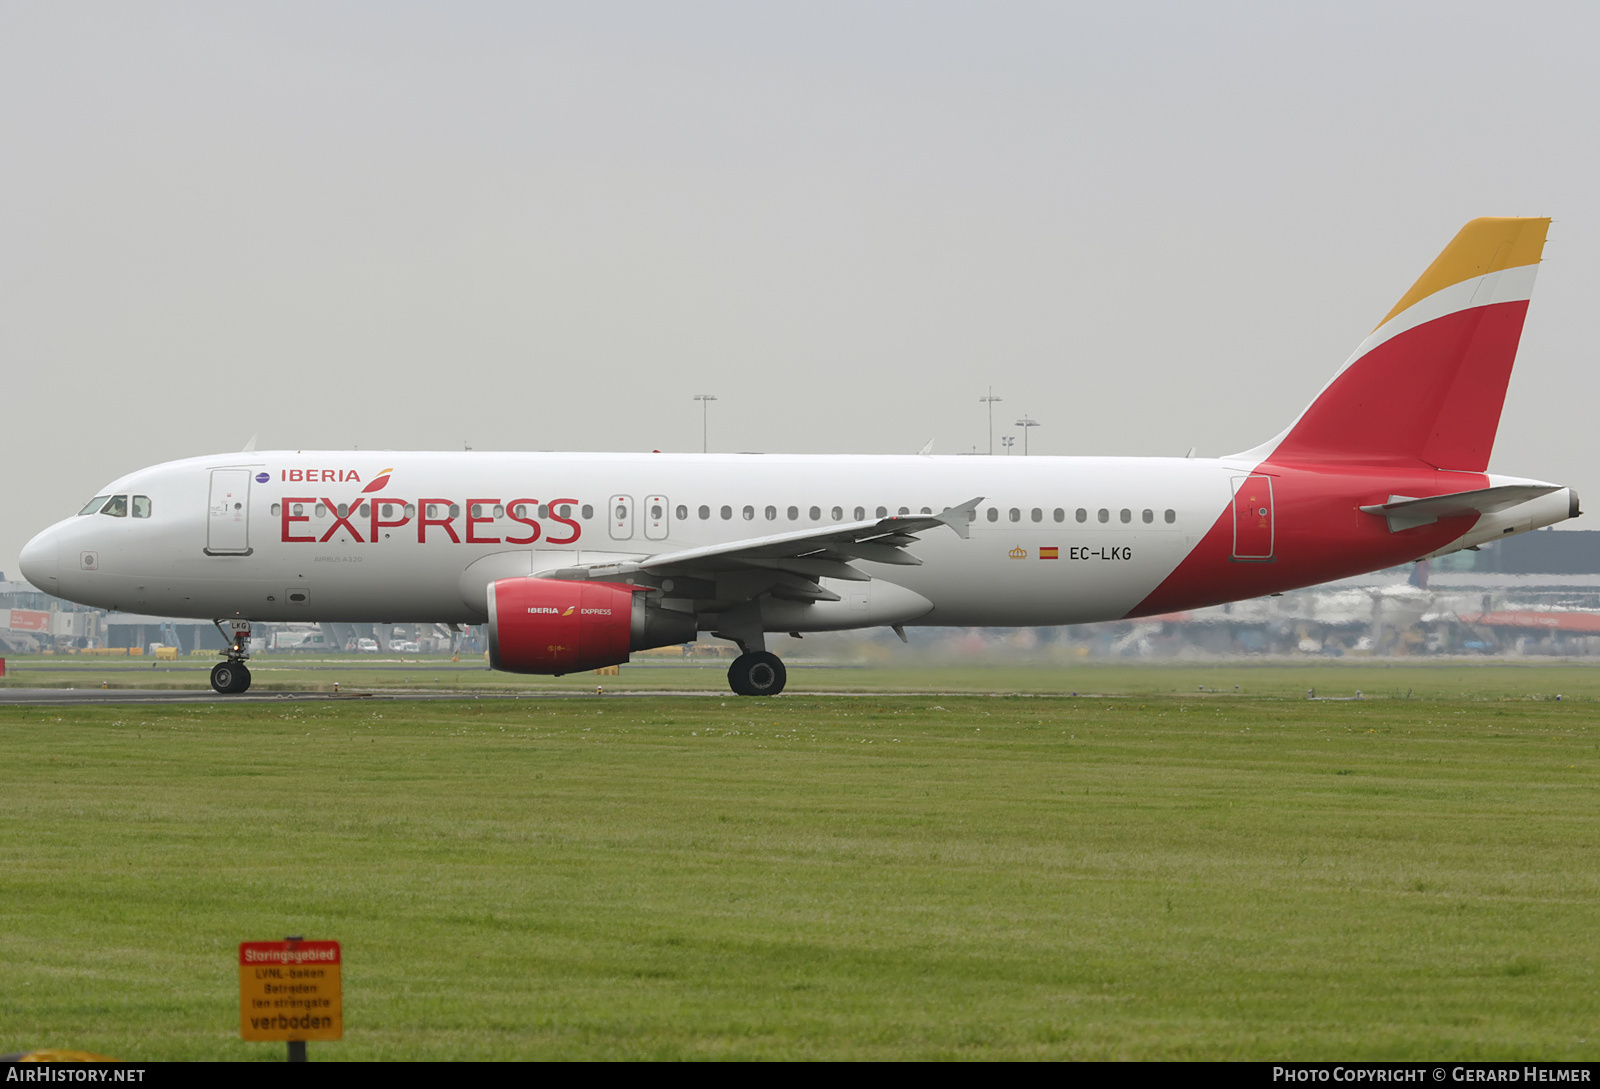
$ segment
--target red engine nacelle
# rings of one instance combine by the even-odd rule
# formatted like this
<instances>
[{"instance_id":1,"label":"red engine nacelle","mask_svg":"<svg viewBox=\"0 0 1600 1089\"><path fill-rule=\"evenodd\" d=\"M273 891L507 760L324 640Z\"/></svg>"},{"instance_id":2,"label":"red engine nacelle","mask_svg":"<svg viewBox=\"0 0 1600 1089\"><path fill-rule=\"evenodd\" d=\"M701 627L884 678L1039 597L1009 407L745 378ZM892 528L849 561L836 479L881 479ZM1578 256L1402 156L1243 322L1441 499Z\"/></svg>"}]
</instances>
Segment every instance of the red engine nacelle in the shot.
<instances>
[{"instance_id":1,"label":"red engine nacelle","mask_svg":"<svg viewBox=\"0 0 1600 1089\"><path fill-rule=\"evenodd\" d=\"M494 669L512 672L557 675L620 664L627 661L631 650L692 641L697 631L694 616L646 606L643 587L601 582L585 582L525 577L498 580L488 587L490 663Z\"/></svg>"}]
</instances>

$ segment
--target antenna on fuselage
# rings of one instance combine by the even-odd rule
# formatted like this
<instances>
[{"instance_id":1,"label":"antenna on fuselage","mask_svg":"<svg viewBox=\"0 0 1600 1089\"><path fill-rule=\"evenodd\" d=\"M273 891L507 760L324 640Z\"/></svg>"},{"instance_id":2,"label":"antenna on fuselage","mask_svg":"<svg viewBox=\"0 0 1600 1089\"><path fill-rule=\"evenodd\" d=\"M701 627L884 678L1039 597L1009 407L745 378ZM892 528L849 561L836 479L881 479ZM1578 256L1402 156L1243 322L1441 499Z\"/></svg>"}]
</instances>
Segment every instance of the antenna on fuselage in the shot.
<instances>
[{"instance_id":1,"label":"antenna on fuselage","mask_svg":"<svg viewBox=\"0 0 1600 1089\"><path fill-rule=\"evenodd\" d=\"M256 448L258 437L257 433L252 435L240 451L244 453L254 452Z\"/></svg>"}]
</instances>

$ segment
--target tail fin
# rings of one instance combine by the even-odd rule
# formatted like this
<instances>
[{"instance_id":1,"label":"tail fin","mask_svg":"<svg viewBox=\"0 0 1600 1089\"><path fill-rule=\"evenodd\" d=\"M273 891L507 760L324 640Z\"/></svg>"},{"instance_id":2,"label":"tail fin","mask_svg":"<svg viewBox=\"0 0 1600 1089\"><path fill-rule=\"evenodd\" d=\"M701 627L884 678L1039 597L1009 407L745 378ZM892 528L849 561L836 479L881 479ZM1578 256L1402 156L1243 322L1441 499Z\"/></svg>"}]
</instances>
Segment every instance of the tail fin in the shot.
<instances>
[{"instance_id":1,"label":"tail fin","mask_svg":"<svg viewBox=\"0 0 1600 1089\"><path fill-rule=\"evenodd\" d=\"M1299 418L1279 438L1242 456L1282 464L1349 463L1416 466L1480 472L1486 470L1550 219L1544 218L1480 218L1467 223Z\"/></svg>"}]
</instances>

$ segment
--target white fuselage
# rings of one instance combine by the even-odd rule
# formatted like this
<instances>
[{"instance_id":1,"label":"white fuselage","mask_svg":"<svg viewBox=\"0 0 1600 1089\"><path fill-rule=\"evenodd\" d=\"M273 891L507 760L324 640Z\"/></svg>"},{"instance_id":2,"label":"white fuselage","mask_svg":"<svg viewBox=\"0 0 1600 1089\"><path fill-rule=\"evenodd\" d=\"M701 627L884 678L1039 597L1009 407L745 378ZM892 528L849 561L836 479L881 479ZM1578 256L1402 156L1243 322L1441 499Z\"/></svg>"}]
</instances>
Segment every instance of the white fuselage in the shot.
<instances>
[{"instance_id":1,"label":"white fuselage","mask_svg":"<svg viewBox=\"0 0 1600 1089\"><path fill-rule=\"evenodd\" d=\"M61 597L113 609L216 619L483 623L487 585L496 579L609 563L895 514L937 512L982 496L966 537L940 526L908 547L921 566L857 561L871 582L822 581L840 602L766 602L766 630L830 630L889 623L974 626L1071 624L1123 618L1138 609L1208 537L1214 542L1237 514L1236 490L1257 465L1236 459L520 453L382 453L323 451L209 456L146 468L111 483L102 493L131 497L127 517L95 513L64 519L34 539L23 556L26 577ZM1363 569L1362 560L1308 523L1295 527L1294 489L1330 501L1289 474L1277 477L1277 509L1264 520L1266 552L1299 549L1283 565L1219 566L1231 589L1210 593L1210 576L1190 558L1194 588L1174 597L1170 582L1161 600L1198 604L1303 585ZM1565 491L1491 519L1520 531L1567 517ZM1417 558L1474 531L1470 520L1419 542L1404 558ZM1360 479L1371 494L1332 501L1336 511L1388 497L1388 484ZM1355 515L1386 549L1382 567L1408 546ZM737 580L719 584L714 597L736 600L749 589Z\"/></svg>"},{"instance_id":2,"label":"white fuselage","mask_svg":"<svg viewBox=\"0 0 1600 1089\"><path fill-rule=\"evenodd\" d=\"M910 549L922 566L858 563L874 577L904 587L931 603L916 624L1029 625L1077 623L1122 617L1159 584L1227 507L1241 467L1214 460L1137 458L277 452L199 458L143 469L111 483L102 492L149 497L148 518L89 515L63 520L30 546L29 568L40 573L52 551L53 593L110 608L205 618L482 622L486 579L462 579L475 563L497 577L656 554L886 514L935 512L978 495L984 497L966 540L947 530L927 533ZM224 529L240 539L219 536L212 470L248 469L248 486ZM391 505L374 541L370 508L347 514L357 500ZM380 491L361 495L386 467L394 470ZM541 519L536 507L566 500ZM346 506L348 523L337 525L339 504Z\"/></svg>"}]
</instances>

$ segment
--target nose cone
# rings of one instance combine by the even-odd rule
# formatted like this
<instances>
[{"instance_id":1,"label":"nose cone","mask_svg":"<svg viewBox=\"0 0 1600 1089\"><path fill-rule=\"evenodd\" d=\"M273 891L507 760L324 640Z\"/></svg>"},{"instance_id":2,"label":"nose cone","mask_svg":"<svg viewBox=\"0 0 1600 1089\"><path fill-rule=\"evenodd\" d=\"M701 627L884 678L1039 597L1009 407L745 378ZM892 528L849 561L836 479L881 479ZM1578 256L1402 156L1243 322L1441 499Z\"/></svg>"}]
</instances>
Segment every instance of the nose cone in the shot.
<instances>
[{"instance_id":1,"label":"nose cone","mask_svg":"<svg viewBox=\"0 0 1600 1089\"><path fill-rule=\"evenodd\" d=\"M23 548L19 560L24 578L35 587L49 593L55 593L58 588L58 546L56 532L52 529L38 534Z\"/></svg>"}]
</instances>

